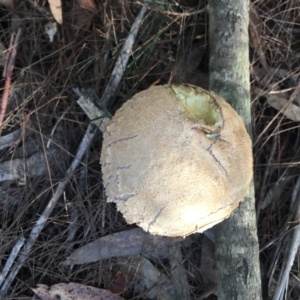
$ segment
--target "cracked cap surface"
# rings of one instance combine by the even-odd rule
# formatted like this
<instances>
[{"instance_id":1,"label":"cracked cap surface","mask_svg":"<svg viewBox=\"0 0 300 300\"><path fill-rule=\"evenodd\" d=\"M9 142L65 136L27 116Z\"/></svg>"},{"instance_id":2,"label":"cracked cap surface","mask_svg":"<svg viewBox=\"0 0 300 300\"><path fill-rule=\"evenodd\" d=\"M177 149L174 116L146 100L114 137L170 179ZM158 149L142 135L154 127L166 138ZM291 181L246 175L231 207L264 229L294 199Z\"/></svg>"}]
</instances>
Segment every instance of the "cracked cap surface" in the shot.
<instances>
[{"instance_id":1,"label":"cracked cap surface","mask_svg":"<svg viewBox=\"0 0 300 300\"><path fill-rule=\"evenodd\" d=\"M134 223L153 234L168 236L184 236L196 232L201 232L224 220L238 205L248 191L252 175L252 145L242 120L229 104L221 98L198 87L187 85L172 85L170 86L155 86L137 94L120 108L112 119L104 135L100 162L102 163L103 180L108 202L115 202L119 210L129 224Z\"/></svg>"}]
</instances>

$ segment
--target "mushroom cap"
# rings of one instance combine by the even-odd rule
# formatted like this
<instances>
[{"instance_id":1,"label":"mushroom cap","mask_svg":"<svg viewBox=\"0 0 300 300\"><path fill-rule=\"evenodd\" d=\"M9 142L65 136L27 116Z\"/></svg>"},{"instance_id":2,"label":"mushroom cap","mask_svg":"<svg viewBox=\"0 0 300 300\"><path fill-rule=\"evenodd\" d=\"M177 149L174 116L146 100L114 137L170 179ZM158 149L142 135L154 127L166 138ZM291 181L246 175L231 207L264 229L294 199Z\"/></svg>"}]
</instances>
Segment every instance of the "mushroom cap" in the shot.
<instances>
[{"instance_id":1,"label":"mushroom cap","mask_svg":"<svg viewBox=\"0 0 300 300\"><path fill-rule=\"evenodd\" d=\"M185 236L195 232L202 232L227 218L247 193L251 182L253 161L251 141L242 120L231 106L222 98L213 93L191 85L169 85L152 87L135 95L120 108L112 119L104 135L100 162L102 163L103 180L108 202L114 202L129 224L135 223L149 233L167 236Z\"/></svg>"}]
</instances>

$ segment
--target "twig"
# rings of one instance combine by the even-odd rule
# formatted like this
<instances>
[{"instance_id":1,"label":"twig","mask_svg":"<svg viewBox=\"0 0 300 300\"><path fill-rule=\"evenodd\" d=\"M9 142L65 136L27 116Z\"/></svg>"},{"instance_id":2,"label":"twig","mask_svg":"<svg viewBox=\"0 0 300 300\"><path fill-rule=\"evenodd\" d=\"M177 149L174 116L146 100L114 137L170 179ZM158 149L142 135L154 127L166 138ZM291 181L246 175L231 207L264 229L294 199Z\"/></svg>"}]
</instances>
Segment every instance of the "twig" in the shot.
<instances>
[{"instance_id":1,"label":"twig","mask_svg":"<svg viewBox=\"0 0 300 300\"><path fill-rule=\"evenodd\" d=\"M16 243L11 252L7 261L6 262L0 275L0 285L2 285L2 284L5 279L19 252L25 242L25 238L24 237L20 237L18 241Z\"/></svg>"},{"instance_id":2,"label":"twig","mask_svg":"<svg viewBox=\"0 0 300 300\"><path fill-rule=\"evenodd\" d=\"M17 261L14 267L11 271L6 280L3 284L0 291L2 297L7 290L18 273L20 269L28 257L35 242L41 231L45 225L50 215L64 191L65 188L69 180L80 163L82 158L86 151L90 143L94 137L97 131L94 125L90 124L87 129L85 134L81 142L77 152L71 165L67 171L66 176L58 185L56 191L31 231L31 232L23 250L19 256Z\"/></svg>"},{"instance_id":3,"label":"twig","mask_svg":"<svg viewBox=\"0 0 300 300\"><path fill-rule=\"evenodd\" d=\"M107 126L110 120L110 116L108 112L105 111L107 110L101 110L94 104L99 100L96 96L90 89L88 90L83 89L78 87L77 87L72 90L80 97L77 101L78 104L86 114L91 121L93 123L103 132L105 132Z\"/></svg>"},{"instance_id":4,"label":"twig","mask_svg":"<svg viewBox=\"0 0 300 300\"><path fill-rule=\"evenodd\" d=\"M119 56L117 60L109 81L103 95L101 100L101 104L106 108L112 96L116 94L117 89L122 78L127 65L127 63L132 52L132 48L139 28L147 9L147 5L145 3L142 7L133 24L129 35L124 43Z\"/></svg>"},{"instance_id":5,"label":"twig","mask_svg":"<svg viewBox=\"0 0 300 300\"><path fill-rule=\"evenodd\" d=\"M18 27L18 29L15 39L14 39L12 48L10 50L11 52L7 61L4 77L6 77L4 91L3 91L1 107L0 116L0 127L1 129L4 118L8 101L9 92L11 83L11 79L14 66L17 52L17 47L22 33L22 29Z\"/></svg>"}]
</instances>

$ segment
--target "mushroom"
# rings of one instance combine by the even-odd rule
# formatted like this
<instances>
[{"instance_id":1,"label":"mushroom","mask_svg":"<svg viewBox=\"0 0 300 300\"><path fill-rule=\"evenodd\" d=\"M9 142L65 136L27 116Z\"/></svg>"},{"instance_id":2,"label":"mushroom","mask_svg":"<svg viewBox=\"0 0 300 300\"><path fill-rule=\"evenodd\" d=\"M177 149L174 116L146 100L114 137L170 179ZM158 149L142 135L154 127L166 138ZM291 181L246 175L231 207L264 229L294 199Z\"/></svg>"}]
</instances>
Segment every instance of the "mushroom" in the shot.
<instances>
[{"instance_id":1,"label":"mushroom","mask_svg":"<svg viewBox=\"0 0 300 300\"><path fill-rule=\"evenodd\" d=\"M119 109L111 120L104 135L100 162L102 163L103 180L108 202L114 202L129 224L135 223L146 231L163 236L185 236L195 232L202 232L227 218L238 205L248 191L252 176L252 166L253 162L251 141L243 122L234 109L221 97L195 86L194 85L173 85L155 86L136 94Z\"/></svg>"}]
</instances>

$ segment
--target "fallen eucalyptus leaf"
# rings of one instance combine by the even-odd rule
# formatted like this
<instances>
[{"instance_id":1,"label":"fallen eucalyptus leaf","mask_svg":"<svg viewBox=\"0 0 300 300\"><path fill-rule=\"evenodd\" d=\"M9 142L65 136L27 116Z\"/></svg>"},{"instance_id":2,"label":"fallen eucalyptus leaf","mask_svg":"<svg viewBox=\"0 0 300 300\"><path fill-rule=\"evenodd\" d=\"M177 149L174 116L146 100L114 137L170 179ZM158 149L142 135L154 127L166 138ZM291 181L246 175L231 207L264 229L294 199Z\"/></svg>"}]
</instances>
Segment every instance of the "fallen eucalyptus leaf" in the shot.
<instances>
[{"instance_id":1,"label":"fallen eucalyptus leaf","mask_svg":"<svg viewBox=\"0 0 300 300\"><path fill-rule=\"evenodd\" d=\"M86 245L78 249L71 254L63 264L64 265L68 265L81 264L99 261L99 260L108 259L112 257L132 256L148 252L158 247L162 247L183 240L183 238L174 238L150 235L139 228L129 230L120 232L105 236Z\"/></svg>"},{"instance_id":2,"label":"fallen eucalyptus leaf","mask_svg":"<svg viewBox=\"0 0 300 300\"><path fill-rule=\"evenodd\" d=\"M62 7L61 0L48 0L48 1L50 8L52 14L55 20L60 24L64 23L63 22L62 15Z\"/></svg>"}]
</instances>

